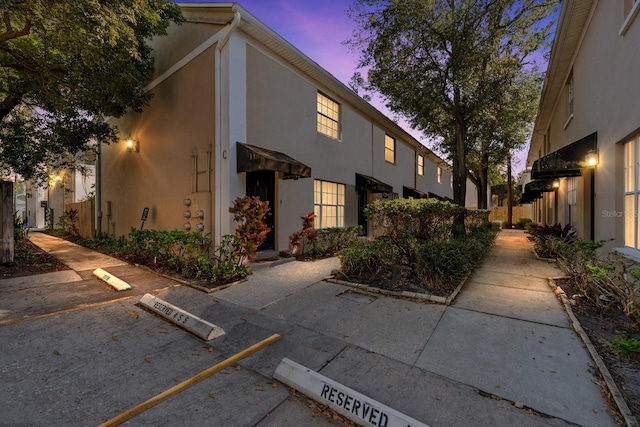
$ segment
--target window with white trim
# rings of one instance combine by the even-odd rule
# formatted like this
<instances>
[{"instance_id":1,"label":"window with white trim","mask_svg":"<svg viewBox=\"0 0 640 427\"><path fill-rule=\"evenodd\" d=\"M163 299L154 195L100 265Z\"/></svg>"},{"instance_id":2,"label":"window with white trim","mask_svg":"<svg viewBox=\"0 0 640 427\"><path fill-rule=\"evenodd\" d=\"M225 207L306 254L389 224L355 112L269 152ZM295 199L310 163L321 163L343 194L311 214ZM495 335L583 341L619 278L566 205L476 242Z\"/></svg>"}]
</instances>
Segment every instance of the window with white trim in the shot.
<instances>
[{"instance_id":1,"label":"window with white trim","mask_svg":"<svg viewBox=\"0 0 640 427\"><path fill-rule=\"evenodd\" d=\"M417 174L421 176L425 175L424 174L424 156L423 156L419 154L417 156Z\"/></svg>"},{"instance_id":2,"label":"window with white trim","mask_svg":"<svg viewBox=\"0 0 640 427\"><path fill-rule=\"evenodd\" d=\"M323 94L319 92L317 94L317 131L334 139L338 140L340 136L340 104Z\"/></svg>"},{"instance_id":3,"label":"window with white trim","mask_svg":"<svg viewBox=\"0 0 640 427\"><path fill-rule=\"evenodd\" d=\"M640 138L637 137L624 144L624 241L624 245L636 249L640 249L639 233L638 198L640 194L638 175L639 170L638 165L638 146Z\"/></svg>"},{"instance_id":4,"label":"window with white trim","mask_svg":"<svg viewBox=\"0 0 640 427\"><path fill-rule=\"evenodd\" d=\"M388 135L385 135L385 161L392 164L395 164L396 158L395 160L396 140Z\"/></svg>"},{"instance_id":5,"label":"window with white trim","mask_svg":"<svg viewBox=\"0 0 640 427\"><path fill-rule=\"evenodd\" d=\"M576 205L577 201L577 177L572 177L567 180L568 186L568 190L567 194L568 202L569 205Z\"/></svg>"},{"instance_id":6,"label":"window with white trim","mask_svg":"<svg viewBox=\"0 0 640 427\"><path fill-rule=\"evenodd\" d=\"M437 181L438 183L442 183L442 169L443 168L439 167L437 169Z\"/></svg>"},{"instance_id":7,"label":"window with white trim","mask_svg":"<svg viewBox=\"0 0 640 427\"><path fill-rule=\"evenodd\" d=\"M328 181L314 180L314 212L316 216L314 226L319 229L334 227L345 227L345 185Z\"/></svg>"}]
</instances>

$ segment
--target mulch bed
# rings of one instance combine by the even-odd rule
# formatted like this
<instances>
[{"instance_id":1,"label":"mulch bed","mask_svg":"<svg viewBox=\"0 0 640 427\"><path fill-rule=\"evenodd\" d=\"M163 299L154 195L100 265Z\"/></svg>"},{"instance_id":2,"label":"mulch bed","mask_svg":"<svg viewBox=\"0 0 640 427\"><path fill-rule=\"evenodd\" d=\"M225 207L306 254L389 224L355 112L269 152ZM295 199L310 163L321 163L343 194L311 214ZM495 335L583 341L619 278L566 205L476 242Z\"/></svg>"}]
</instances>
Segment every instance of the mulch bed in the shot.
<instances>
[{"instance_id":1,"label":"mulch bed","mask_svg":"<svg viewBox=\"0 0 640 427\"><path fill-rule=\"evenodd\" d=\"M14 250L14 263L4 264L0 265L0 280L5 279L27 276L65 270L69 270L69 267L59 261L54 257L44 251L28 240L22 240L15 243Z\"/></svg>"},{"instance_id":2,"label":"mulch bed","mask_svg":"<svg viewBox=\"0 0 640 427\"><path fill-rule=\"evenodd\" d=\"M618 336L638 333L638 325L629 318L620 310L608 310L604 312L586 299L582 295L579 289L572 280L563 278L556 281L572 302L572 310L602 359L623 396L635 418L640 420L640 353L630 358L624 358L616 353L606 344Z\"/></svg>"}]
</instances>

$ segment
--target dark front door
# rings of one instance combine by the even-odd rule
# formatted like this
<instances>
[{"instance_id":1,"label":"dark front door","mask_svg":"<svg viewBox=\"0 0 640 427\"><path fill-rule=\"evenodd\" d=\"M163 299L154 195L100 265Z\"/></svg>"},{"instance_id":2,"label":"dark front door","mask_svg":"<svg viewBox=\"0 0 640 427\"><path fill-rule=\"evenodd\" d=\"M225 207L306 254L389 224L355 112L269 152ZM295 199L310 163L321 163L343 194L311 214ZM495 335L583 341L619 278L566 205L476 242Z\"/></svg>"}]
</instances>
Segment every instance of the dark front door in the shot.
<instances>
[{"instance_id":1,"label":"dark front door","mask_svg":"<svg viewBox=\"0 0 640 427\"><path fill-rule=\"evenodd\" d=\"M271 210L265 218L266 225L271 228L264 243L258 248L258 251L271 250L275 248L275 222L274 224L276 202L275 204L275 173L272 171L247 172L246 192L247 196L255 196L259 197L261 201L268 201Z\"/></svg>"}]
</instances>

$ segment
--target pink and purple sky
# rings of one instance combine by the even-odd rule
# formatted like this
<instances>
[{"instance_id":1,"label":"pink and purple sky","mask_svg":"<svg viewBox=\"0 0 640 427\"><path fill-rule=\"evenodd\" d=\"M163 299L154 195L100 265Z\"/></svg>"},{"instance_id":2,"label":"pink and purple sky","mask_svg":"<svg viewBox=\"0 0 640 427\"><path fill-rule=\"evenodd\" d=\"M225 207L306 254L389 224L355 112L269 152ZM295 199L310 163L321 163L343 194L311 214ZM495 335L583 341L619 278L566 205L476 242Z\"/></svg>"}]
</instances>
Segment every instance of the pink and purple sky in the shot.
<instances>
[{"instance_id":1,"label":"pink and purple sky","mask_svg":"<svg viewBox=\"0 0 640 427\"><path fill-rule=\"evenodd\" d=\"M356 68L358 57L342 43L351 37L356 24L346 16L346 10L351 3L351 0L239 0L237 3L342 82L347 85ZM513 168L515 176L525 168L528 147L516 154ZM413 130L401 119L398 124L424 145L429 146L419 132ZM374 98L371 103L379 110L389 117L394 118L393 113L386 109L382 101ZM203 0L179 0L178 3L197 3Z\"/></svg>"}]
</instances>

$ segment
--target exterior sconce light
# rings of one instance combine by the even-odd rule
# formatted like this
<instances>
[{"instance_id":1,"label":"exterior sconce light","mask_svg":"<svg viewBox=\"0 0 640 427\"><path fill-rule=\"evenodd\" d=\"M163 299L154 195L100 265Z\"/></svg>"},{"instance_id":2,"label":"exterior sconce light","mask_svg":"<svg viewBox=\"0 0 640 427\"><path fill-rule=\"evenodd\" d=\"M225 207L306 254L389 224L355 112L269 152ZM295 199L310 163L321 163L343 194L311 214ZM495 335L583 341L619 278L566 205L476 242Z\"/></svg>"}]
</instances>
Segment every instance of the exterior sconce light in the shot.
<instances>
[{"instance_id":1,"label":"exterior sconce light","mask_svg":"<svg viewBox=\"0 0 640 427\"><path fill-rule=\"evenodd\" d=\"M599 161L599 157L597 152L593 150L589 150L586 155L585 158L585 162L586 166L590 168L594 168L598 165Z\"/></svg>"},{"instance_id":2,"label":"exterior sconce light","mask_svg":"<svg viewBox=\"0 0 640 427\"><path fill-rule=\"evenodd\" d=\"M138 140L131 138L129 138L126 142L126 148L128 152L139 152L140 150L140 144Z\"/></svg>"},{"instance_id":3,"label":"exterior sconce light","mask_svg":"<svg viewBox=\"0 0 640 427\"><path fill-rule=\"evenodd\" d=\"M557 179L556 179L552 182L552 186L554 189L558 189L560 186L560 181Z\"/></svg>"}]
</instances>

